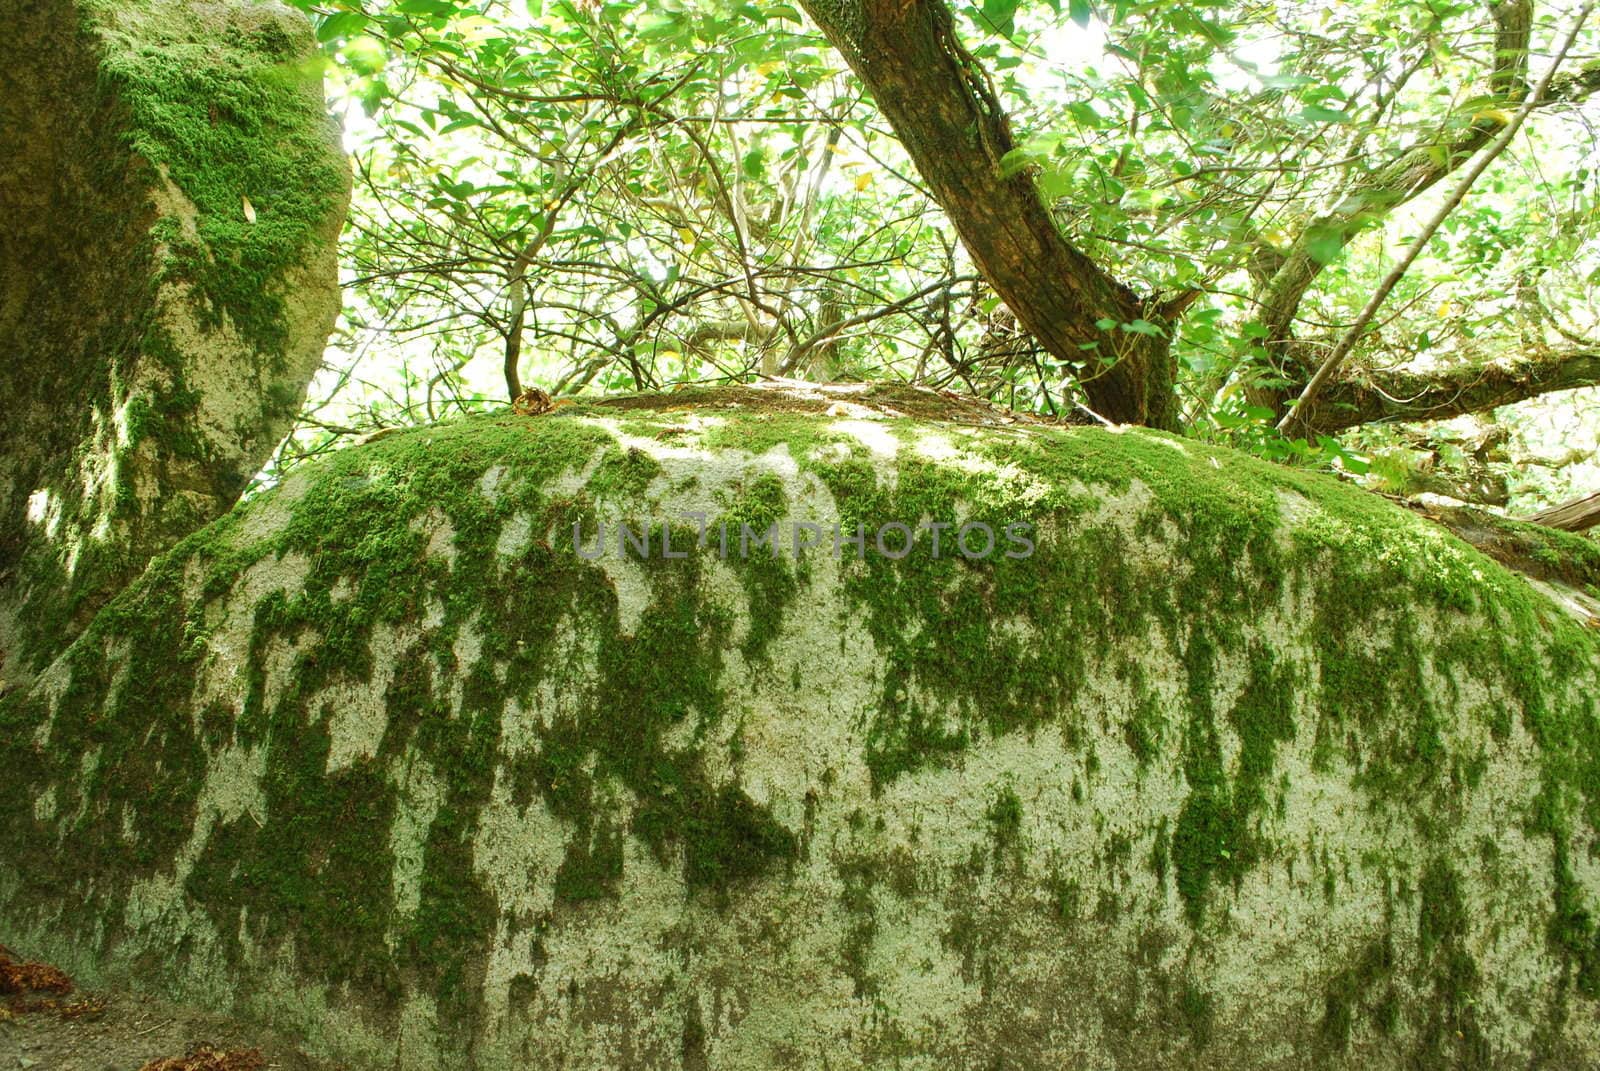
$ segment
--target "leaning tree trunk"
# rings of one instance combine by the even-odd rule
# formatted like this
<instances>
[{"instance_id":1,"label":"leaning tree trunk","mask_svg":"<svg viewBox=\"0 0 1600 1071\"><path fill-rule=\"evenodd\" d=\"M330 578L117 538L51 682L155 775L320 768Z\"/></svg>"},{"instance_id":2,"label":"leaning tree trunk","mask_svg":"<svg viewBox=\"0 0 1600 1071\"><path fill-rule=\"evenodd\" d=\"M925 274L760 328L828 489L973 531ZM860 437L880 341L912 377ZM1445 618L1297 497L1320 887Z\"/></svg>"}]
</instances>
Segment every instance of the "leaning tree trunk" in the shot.
<instances>
[{"instance_id":1,"label":"leaning tree trunk","mask_svg":"<svg viewBox=\"0 0 1600 1071\"><path fill-rule=\"evenodd\" d=\"M1089 404L1108 419L1163 428L1175 428L1174 368L1167 338L1096 326L1108 318L1124 325L1142 319L1164 329L1156 312L1061 236L1029 173L1002 175L1001 158L1013 146L1007 118L983 69L957 39L950 14L941 0L804 0L802 5L866 85L957 230L977 266L1027 330L1054 356L1079 368Z\"/></svg>"},{"instance_id":2,"label":"leaning tree trunk","mask_svg":"<svg viewBox=\"0 0 1600 1071\"><path fill-rule=\"evenodd\" d=\"M1600 492L1596 492L1533 514L1528 520L1545 526L1571 531L1582 531L1600 525Z\"/></svg>"}]
</instances>

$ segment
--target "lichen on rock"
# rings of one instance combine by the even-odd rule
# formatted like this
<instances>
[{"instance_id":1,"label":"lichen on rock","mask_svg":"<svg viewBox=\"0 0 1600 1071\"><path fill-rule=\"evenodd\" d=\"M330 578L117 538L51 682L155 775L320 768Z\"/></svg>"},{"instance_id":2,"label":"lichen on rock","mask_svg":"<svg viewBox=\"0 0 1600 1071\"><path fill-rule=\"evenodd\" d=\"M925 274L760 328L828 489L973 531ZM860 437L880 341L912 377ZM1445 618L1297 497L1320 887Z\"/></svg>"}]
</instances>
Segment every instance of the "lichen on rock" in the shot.
<instances>
[{"instance_id":1,"label":"lichen on rock","mask_svg":"<svg viewBox=\"0 0 1600 1071\"><path fill-rule=\"evenodd\" d=\"M287 1026L354 1066L447 1067L1299 1067L1592 1066L1600 1059L1596 828L1600 789L1597 639L1536 589L1435 526L1362 492L1155 432L988 423L930 393L882 388L838 394L728 389L573 405L539 417L484 417L396 434L307 467L162 555L29 690L1 701L0 921L18 944L85 976L125 977ZM1027 525L1030 553L961 554L959 524ZM804 523L865 538L790 554ZM776 524L784 554L737 543Z\"/></svg>"},{"instance_id":2,"label":"lichen on rock","mask_svg":"<svg viewBox=\"0 0 1600 1071\"><path fill-rule=\"evenodd\" d=\"M65 0L27 4L9 21L0 56L0 345L7 355L0 374L8 412L0 431L0 680L17 687L50 661L96 610L155 554L229 508L289 428L339 308L335 248L350 182L337 131L324 110L318 62L305 18L272 1Z\"/></svg>"}]
</instances>

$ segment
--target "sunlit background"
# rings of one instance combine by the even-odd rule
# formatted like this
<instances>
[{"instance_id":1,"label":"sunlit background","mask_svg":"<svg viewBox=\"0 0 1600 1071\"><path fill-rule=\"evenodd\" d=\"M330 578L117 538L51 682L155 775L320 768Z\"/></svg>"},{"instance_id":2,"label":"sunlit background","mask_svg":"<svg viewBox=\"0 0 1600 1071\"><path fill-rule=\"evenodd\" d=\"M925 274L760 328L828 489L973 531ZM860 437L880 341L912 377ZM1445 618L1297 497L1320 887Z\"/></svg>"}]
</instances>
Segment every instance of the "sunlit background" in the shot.
<instances>
[{"instance_id":1,"label":"sunlit background","mask_svg":"<svg viewBox=\"0 0 1600 1071\"><path fill-rule=\"evenodd\" d=\"M355 201L343 248L346 309L297 431L265 475L382 427L435 420L506 404L508 349L521 384L560 393L655 389L762 374L818 379L897 379L973 393L1027 412L1055 414L1075 400L1075 371L1033 351L973 268L903 152L840 58L790 5L707 2L624 4L404 0L316 4L332 102L357 170ZM1494 38L1480 5L1351 3L1216 5L989 3L958 8L961 32L1012 115L1016 166L1031 168L1071 240L1141 292L1202 291L1176 337L1190 432L1270 453L1269 421L1250 405L1251 389L1274 375L1257 333L1249 267L1253 247L1285 243L1349 195L1352 161L1380 161L1458 122L1496 118L1487 88ZM1589 345L1598 332L1594 104L1541 110L1437 235L1356 353L1357 369L1436 368ZM1587 387L1431 427L1371 426L1342 434L1338 450L1306 459L1391 491L1452 490L1435 471L1472 472L1507 490L1486 500L1517 513L1600 485L1600 391ZM1444 181L1398 206L1329 258L1296 313L1295 335L1314 341L1346 324L1452 184ZM1540 4L1528 79L1535 79L1570 11ZM1595 55L1592 31L1567 63L1576 70Z\"/></svg>"}]
</instances>

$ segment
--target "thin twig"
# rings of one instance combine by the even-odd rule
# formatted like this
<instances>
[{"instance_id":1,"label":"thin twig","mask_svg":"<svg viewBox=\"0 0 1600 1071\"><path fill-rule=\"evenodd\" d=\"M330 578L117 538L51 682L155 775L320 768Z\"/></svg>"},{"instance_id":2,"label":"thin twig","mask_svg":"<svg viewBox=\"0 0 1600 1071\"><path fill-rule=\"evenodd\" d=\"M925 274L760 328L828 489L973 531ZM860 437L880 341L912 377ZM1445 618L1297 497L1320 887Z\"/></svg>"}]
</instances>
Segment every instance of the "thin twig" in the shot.
<instances>
[{"instance_id":1,"label":"thin twig","mask_svg":"<svg viewBox=\"0 0 1600 1071\"><path fill-rule=\"evenodd\" d=\"M1277 425L1277 431L1285 435L1305 427L1311 404L1325 383L1338 371L1389 295L1448 217L1466 196L1474 182L1509 145L1526 119L1541 102L1556 72L1572 46L1594 5L1591 1L1581 8L1571 29L1536 88L1526 99L1507 125L1462 178L1450 195L1415 238L1404 255L1382 281L1356 320L1345 333L1306 385L1296 402Z\"/></svg>"}]
</instances>

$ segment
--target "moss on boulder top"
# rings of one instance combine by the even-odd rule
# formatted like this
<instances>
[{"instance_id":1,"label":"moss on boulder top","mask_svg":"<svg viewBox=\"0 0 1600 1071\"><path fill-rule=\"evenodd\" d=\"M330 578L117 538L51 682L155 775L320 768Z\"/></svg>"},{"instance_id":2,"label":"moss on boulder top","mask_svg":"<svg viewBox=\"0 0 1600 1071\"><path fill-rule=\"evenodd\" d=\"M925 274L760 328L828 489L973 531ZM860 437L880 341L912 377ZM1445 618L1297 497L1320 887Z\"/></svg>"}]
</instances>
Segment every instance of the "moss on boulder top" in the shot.
<instances>
[{"instance_id":1,"label":"moss on boulder top","mask_svg":"<svg viewBox=\"0 0 1600 1071\"><path fill-rule=\"evenodd\" d=\"M337 132L323 108L320 72L306 19L277 3L258 0L30 0L10 9L0 52L0 384L8 407L0 429L0 680L13 687L49 662L107 598L138 574L150 557L229 508L287 431L317 364L340 302L334 248L350 183Z\"/></svg>"},{"instance_id":2,"label":"moss on boulder top","mask_svg":"<svg viewBox=\"0 0 1600 1071\"><path fill-rule=\"evenodd\" d=\"M1406 1068L1600 1065L1597 818L1600 814L1600 648L1594 635L1523 580L1431 524L1364 493L1154 432L1014 425L918 391L782 392L730 389L482 418L396 434L308 467L162 555L29 690L0 704L0 934L87 977L119 977L281 1024L356 1067L451 1068Z\"/></svg>"}]
</instances>

